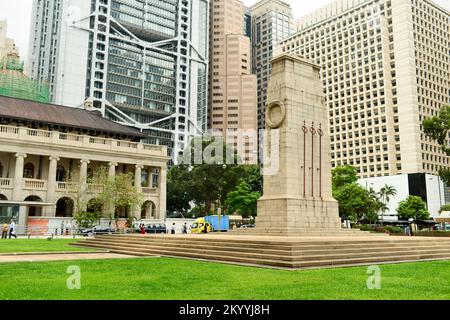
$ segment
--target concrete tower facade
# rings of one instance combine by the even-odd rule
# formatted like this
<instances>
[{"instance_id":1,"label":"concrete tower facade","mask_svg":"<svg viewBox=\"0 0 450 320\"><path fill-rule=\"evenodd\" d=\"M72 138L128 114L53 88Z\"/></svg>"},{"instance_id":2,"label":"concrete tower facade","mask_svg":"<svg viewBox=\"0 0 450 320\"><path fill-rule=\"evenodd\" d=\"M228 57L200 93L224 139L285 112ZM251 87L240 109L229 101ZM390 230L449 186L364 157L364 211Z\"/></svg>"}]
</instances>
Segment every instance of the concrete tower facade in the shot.
<instances>
[{"instance_id":1,"label":"concrete tower facade","mask_svg":"<svg viewBox=\"0 0 450 320\"><path fill-rule=\"evenodd\" d=\"M257 77L251 74L251 49L250 38L245 35L248 25L248 19L245 19L246 10L241 0L212 0L210 8L210 68L209 125L214 134L221 134L227 143L234 145L238 152L242 161L246 163L257 163ZM244 136L249 137L244 140Z\"/></svg>"},{"instance_id":2,"label":"concrete tower facade","mask_svg":"<svg viewBox=\"0 0 450 320\"><path fill-rule=\"evenodd\" d=\"M449 167L450 158L443 153L440 147L423 133L421 123L426 118L436 115L443 105L450 103L450 13L428 0L339 0L298 20L296 24L298 31L280 44L279 51L299 55L312 60L322 66L321 78L329 111L332 167L349 164L354 165L362 178L422 173L437 175L439 169Z\"/></svg>"}]
</instances>

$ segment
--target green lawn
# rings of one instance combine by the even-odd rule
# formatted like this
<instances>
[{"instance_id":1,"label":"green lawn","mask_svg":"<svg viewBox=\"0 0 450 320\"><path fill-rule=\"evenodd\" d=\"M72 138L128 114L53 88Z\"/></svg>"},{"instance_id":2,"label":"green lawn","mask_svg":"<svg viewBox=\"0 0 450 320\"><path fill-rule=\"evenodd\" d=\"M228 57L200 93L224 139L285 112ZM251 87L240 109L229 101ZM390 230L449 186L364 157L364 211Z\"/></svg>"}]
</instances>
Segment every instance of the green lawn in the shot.
<instances>
[{"instance_id":1,"label":"green lawn","mask_svg":"<svg viewBox=\"0 0 450 320\"><path fill-rule=\"evenodd\" d=\"M13 239L9 240L1 239L0 242L0 253L10 253L43 252L53 252L72 251L70 252L79 251L93 251L88 249L69 246L69 243L73 243L77 241L73 239L55 239L51 240L41 239Z\"/></svg>"},{"instance_id":2,"label":"green lawn","mask_svg":"<svg viewBox=\"0 0 450 320\"><path fill-rule=\"evenodd\" d=\"M381 290L369 290L366 285L367 267L297 271L285 271L167 258L149 258L147 259L101 260L40 263L21 263L0 265L0 299L168 299L172 300L187 299L319 299L450 299L450 261L430 262L381 266ZM66 272L68 267L73 265L81 267L81 290L67 290L66 281L69 276Z\"/></svg>"}]
</instances>

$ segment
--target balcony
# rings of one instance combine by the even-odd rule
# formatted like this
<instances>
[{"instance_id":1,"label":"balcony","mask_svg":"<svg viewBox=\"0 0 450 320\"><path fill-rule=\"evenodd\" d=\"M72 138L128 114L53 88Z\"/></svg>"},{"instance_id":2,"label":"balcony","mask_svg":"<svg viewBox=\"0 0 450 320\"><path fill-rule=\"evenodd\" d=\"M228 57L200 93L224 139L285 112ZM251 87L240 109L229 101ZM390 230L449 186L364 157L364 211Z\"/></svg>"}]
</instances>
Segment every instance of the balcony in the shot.
<instances>
[{"instance_id":1,"label":"balcony","mask_svg":"<svg viewBox=\"0 0 450 320\"><path fill-rule=\"evenodd\" d=\"M30 179L23 179L24 184L23 187L24 190L32 190L43 191L47 190L47 182L46 180Z\"/></svg>"},{"instance_id":2,"label":"balcony","mask_svg":"<svg viewBox=\"0 0 450 320\"><path fill-rule=\"evenodd\" d=\"M13 187L13 180L11 179L4 178L0 178L0 188L3 189L12 189Z\"/></svg>"}]
</instances>

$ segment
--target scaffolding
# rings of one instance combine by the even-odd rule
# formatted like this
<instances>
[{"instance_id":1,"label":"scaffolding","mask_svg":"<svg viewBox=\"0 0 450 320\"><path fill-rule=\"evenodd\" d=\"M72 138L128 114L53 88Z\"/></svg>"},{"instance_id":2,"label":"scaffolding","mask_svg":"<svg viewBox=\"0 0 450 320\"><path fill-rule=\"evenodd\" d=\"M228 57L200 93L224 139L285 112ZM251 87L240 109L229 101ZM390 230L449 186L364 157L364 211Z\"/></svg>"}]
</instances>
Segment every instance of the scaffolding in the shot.
<instances>
[{"instance_id":1,"label":"scaffolding","mask_svg":"<svg viewBox=\"0 0 450 320\"><path fill-rule=\"evenodd\" d=\"M28 78L23 72L23 63L15 61L7 62L6 67L0 68L0 95L5 96L22 99L45 103L50 103L49 87L46 85Z\"/></svg>"}]
</instances>

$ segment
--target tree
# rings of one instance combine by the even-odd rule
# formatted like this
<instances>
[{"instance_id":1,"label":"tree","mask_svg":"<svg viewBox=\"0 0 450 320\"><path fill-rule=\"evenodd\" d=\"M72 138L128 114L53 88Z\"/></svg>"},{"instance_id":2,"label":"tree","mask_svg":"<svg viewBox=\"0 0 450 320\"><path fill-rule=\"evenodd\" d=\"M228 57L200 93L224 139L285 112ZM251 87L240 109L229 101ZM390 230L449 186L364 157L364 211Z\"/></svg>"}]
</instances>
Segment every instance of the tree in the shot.
<instances>
[{"instance_id":1,"label":"tree","mask_svg":"<svg viewBox=\"0 0 450 320\"><path fill-rule=\"evenodd\" d=\"M189 187L191 191L191 199L200 210L203 215L209 214L213 204L219 203L225 205L227 195L239 184L244 174L243 166L239 166L239 158L235 149L224 143L221 138L209 137L198 138L193 140L183 156L183 161L185 165L189 163L191 166L190 177L191 181ZM198 154L202 155L202 161L198 162Z\"/></svg>"},{"instance_id":2,"label":"tree","mask_svg":"<svg viewBox=\"0 0 450 320\"><path fill-rule=\"evenodd\" d=\"M424 220L429 219L430 215L427 209L426 204L420 197L416 196L409 196L406 200L402 201L397 209L398 214L400 219L405 220L413 219L416 220Z\"/></svg>"},{"instance_id":3,"label":"tree","mask_svg":"<svg viewBox=\"0 0 450 320\"><path fill-rule=\"evenodd\" d=\"M245 165L243 166L242 166L244 170L244 177L241 179L250 186L251 190L255 192L260 192L258 193L263 194L263 177L261 173L261 167L257 165Z\"/></svg>"},{"instance_id":4,"label":"tree","mask_svg":"<svg viewBox=\"0 0 450 320\"><path fill-rule=\"evenodd\" d=\"M439 143L442 149L446 154L450 156L449 134L450 130L450 106L444 106L440 111L439 115L434 117L425 119L422 124L424 132L427 136ZM450 171L447 167L439 170L439 174L444 182L446 182L446 184L450 184Z\"/></svg>"},{"instance_id":5,"label":"tree","mask_svg":"<svg viewBox=\"0 0 450 320\"><path fill-rule=\"evenodd\" d=\"M442 149L446 154L450 156L449 134L450 130L450 106L444 106L440 111L439 115L434 117L425 119L423 122L424 133L429 137L434 140L441 145Z\"/></svg>"},{"instance_id":6,"label":"tree","mask_svg":"<svg viewBox=\"0 0 450 320\"><path fill-rule=\"evenodd\" d=\"M256 216L257 210L257 201L262 195L258 192L254 192L250 186L245 182L241 182L233 191L228 194L227 200L227 204L228 212L231 214L236 212L241 215L245 218L252 216Z\"/></svg>"},{"instance_id":7,"label":"tree","mask_svg":"<svg viewBox=\"0 0 450 320\"><path fill-rule=\"evenodd\" d=\"M368 202L367 190L362 187L356 183L349 183L342 186L338 188L333 191L333 197L338 201L339 205L339 212L341 216L344 216L352 221L352 222L357 223L367 212L367 200Z\"/></svg>"},{"instance_id":8,"label":"tree","mask_svg":"<svg viewBox=\"0 0 450 320\"><path fill-rule=\"evenodd\" d=\"M357 174L357 169L354 167L350 165L345 165L347 166L339 166L335 168L332 172L332 184L333 190L335 190L348 184L356 183L358 179Z\"/></svg>"},{"instance_id":9,"label":"tree","mask_svg":"<svg viewBox=\"0 0 450 320\"><path fill-rule=\"evenodd\" d=\"M381 216L381 221L383 224L384 213L388 210L388 206L391 197L395 197L397 195L397 191L394 187L387 185L386 185L380 189L379 194L380 199L382 203L382 206L380 206Z\"/></svg>"},{"instance_id":10,"label":"tree","mask_svg":"<svg viewBox=\"0 0 450 320\"><path fill-rule=\"evenodd\" d=\"M167 177L167 208L168 212L180 212L184 214L189 211L191 207L190 203L192 200L191 173L188 166L184 164L180 165L174 166L169 170Z\"/></svg>"},{"instance_id":11,"label":"tree","mask_svg":"<svg viewBox=\"0 0 450 320\"><path fill-rule=\"evenodd\" d=\"M75 212L74 218L79 228L91 228L97 224L98 222L102 217L102 213L100 212L94 212L80 211L76 213Z\"/></svg>"},{"instance_id":12,"label":"tree","mask_svg":"<svg viewBox=\"0 0 450 320\"><path fill-rule=\"evenodd\" d=\"M380 200L377 192L371 188L366 192L366 213L364 214L364 218L371 224L378 222L379 218L378 214L383 207L384 206L382 202Z\"/></svg>"},{"instance_id":13,"label":"tree","mask_svg":"<svg viewBox=\"0 0 450 320\"><path fill-rule=\"evenodd\" d=\"M134 175L131 173L119 174L114 177L109 177L105 166L94 171L94 178L100 188L100 192L97 196L98 201L109 210L109 208L114 207L116 211L137 210L141 208L144 198L143 194L137 190L138 189L134 182ZM115 214L111 212L108 216L115 216Z\"/></svg>"}]
</instances>

